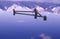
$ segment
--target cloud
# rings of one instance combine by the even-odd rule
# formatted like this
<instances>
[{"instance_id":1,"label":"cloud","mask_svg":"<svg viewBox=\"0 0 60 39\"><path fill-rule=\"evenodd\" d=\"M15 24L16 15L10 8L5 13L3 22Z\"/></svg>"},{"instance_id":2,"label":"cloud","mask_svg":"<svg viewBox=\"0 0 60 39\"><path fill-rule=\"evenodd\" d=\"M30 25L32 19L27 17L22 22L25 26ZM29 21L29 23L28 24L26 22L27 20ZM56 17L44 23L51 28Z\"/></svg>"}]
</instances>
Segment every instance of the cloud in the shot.
<instances>
[{"instance_id":1,"label":"cloud","mask_svg":"<svg viewBox=\"0 0 60 39\"><path fill-rule=\"evenodd\" d=\"M39 35L41 36L40 37L43 39L52 39L50 36L46 35L43 33Z\"/></svg>"},{"instance_id":2,"label":"cloud","mask_svg":"<svg viewBox=\"0 0 60 39\"><path fill-rule=\"evenodd\" d=\"M24 11L29 10L27 11L31 10L31 9L27 7L24 7L14 4L12 6L7 9L8 10L12 10L13 9L18 10L22 11L20 10Z\"/></svg>"},{"instance_id":3,"label":"cloud","mask_svg":"<svg viewBox=\"0 0 60 39\"><path fill-rule=\"evenodd\" d=\"M31 8L29 8L25 6L23 7L19 5L16 4L11 5L10 7L7 8L7 6L5 6L5 8L6 10L5 11L7 11L8 12L12 11L13 12L13 9L18 10L18 11L33 11L34 8L31 9ZM41 7L39 6L37 6L35 8L38 10L39 13L44 14L45 13L45 14L48 14L52 12L46 12L46 11L44 11L44 8ZM52 9L53 13L56 13L57 14L60 13L60 7L55 7ZM4 12L4 10L0 9L1 12ZM59 12L57 13L57 12ZM46 13L45 12L46 12Z\"/></svg>"},{"instance_id":4,"label":"cloud","mask_svg":"<svg viewBox=\"0 0 60 39\"><path fill-rule=\"evenodd\" d=\"M4 10L0 9L0 12Z\"/></svg>"},{"instance_id":5,"label":"cloud","mask_svg":"<svg viewBox=\"0 0 60 39\"><path fill-rule=\"evenodd\" d=\"M11 6L7 8L7 6L3 7L6 9L5 11L12 11L13 9L21 11L31 11L33 10L27 7L23 7L16 4L14 4L12 5ZM0 11L4 11L5 10L0 9Z\"/></svg>"},{"instance_id":6,"label":"cloud","mask_svg":"<svg viewBox=\"0 0 60 39\"><path fill-rule=\"evenodd\" d=\"M43 12L44 10L45 9L39 6L36 6L37 11L39 12Z\"/></svg>"},{"instance_id":7,"label":"cloud","mask_svg":"<svg viewBox=\"0 0 60 39\"><path fill-rule=\"evenodd\" d=\"M30 9L30 8L24 6L23 8L22 6L15 4L11 5L11 6L7 8L7 6L3 7L7 10L5 11L10 11L14 9L16 10L23 11L33 11L34 8ZM39 6L38 6L36 6L36 9L40 12L45 10L41 7ZM0 12L2 10L1 8ZM4 11L4 10L3 9L3 11Z\"/></svg>"},{"instance_id":8,"label":"cloud","mask_svg":"<svg viewBox=\"0 0 60 39\"><path fill-rule=\"evenodd\" d=\"M59 12L60 14L60 7L54 7L52 10L53 12L58 14Z\"/></svg>"},{"instance_id":9,"label":"cloud","mask_svg":"<svg viewBox=\"0 0 60 39\"><path fill-rule=\"evenodd\" d=\"M42 2L51 2L56 3L60 3L60 0L0 0L1 1L31 1Z\"/></svg>"},{"instance_id":10,"label":"cloud","mask_svg":"<svg viewBox=\"0 0 60 39\"><path fill-rule=\"evenodd\" d=\"M41 33L38 37L42 39L52 39L51 36L47 35L43 33ZM29 39L35 39L35 37L33 36Z\"/></svg>"}]
</instances>

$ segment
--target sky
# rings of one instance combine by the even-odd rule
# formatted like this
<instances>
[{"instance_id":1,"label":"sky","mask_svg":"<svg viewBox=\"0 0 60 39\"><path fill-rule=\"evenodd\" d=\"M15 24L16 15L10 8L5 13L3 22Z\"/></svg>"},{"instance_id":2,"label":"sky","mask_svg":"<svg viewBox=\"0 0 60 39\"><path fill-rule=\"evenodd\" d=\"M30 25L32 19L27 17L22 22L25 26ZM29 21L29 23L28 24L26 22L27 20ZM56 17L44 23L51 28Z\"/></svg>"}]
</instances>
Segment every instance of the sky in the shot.
<instances>
[{"instance_id":1,"label":"sky","mask_svg":"<svg viewBox=\"0 0 60 39\"><path fill-rule=\"evenodd\" d=\"M28 39L29 37L32 36L36 38L35 35L38 37L39 34L42 39L52 39L49 37L56 38L56 39L59 38L60 39L59 35L60 36L60 31L59 30L60 30L60 15L50 14L47 15L46 13L48 12L44 12L47 15L47 20L46 21L43 21L43 18L37 18L37 19L34 19L34 17L33 16L18 15L16 14L15 16L13 16L13 11L12 10L14 6L17 6L16 9L18 9L18 10L25 10L26 9L26 10L31 10L29 8L24 7L23 8L19 6L16 5L14 5L8 8L7 11L0 10L0 22L1 24L0 24L0 30L1 32L0 32L0 38L9 39L10 38L12 39L12 38L14 39L14 38L18 39L19 38L19 39L25 39L25 38ZM45 15L43 15L43 11L42 14L44 17ZM45 35L47 33L47 35ZM29 33L28 33L29 32ZM42 33L42 34L41 33ZM40 34L41 34L41 35ZM22 35L22 36L21 35ZM50 36L51 35L51 36ZM28 37L27 37L28 36Z\"/></svg>"},{"instance_id":2,"label":"sky","mask_svg":"<svg viewBox=\"0 0 60 39\"><path fill-rule=\"evenodd\" d=\"M60 3L60 0L0 0L1 1L32 1L43 2L51 2L56 3Z\"/></svg>"},{"instance_id":3,"label":"sky","mask_svg":"<svg viewBox=\"0 0 60 39\"><path fill-rule=\"evenodd\" d=\"M40 35L40 37L42 37L42 39L52 39L50 37L55 38L55 39L60 39L60 31L59 30L60 30L60 15L57 15L53 13L53 14L52 13L51 14L46 14L50 12L45 12L43 10L41 10L42 12L41 12L43 16L47 16L47 21L43 21L43 18L37 18L37 19L34 19L34 16L32 17L32 16L25 16L25 15L15 15L15 16L13 16L13 10L11 10L15 8L16 10L31 10L31 9L29 9L28 7L21 7L21 6L17 5L14 4L14 5L11 6L7 9L7 7L4 8L7 9L7 11L3 11L2 9L0 9L0 39L9 39L9 38L12 39L13 38L13 39L18 39L19 38L19 39L25 39L25 38L28 39L30 36L35 36L35 35L37 36ZM43 0L36 0L36 1L41 1L42 2ZM30 1L33 1L33 0L30 0ZM39 7L36 8L39 9ZM47 33L48 35L45 35ZM2 0L0 0L1 2ZM49 2L50 0L48 0ZM40 9L42 8L40 7ZM43 15L44 13L45 15ZM42 35L41 33L43 33ZM54 0L57 1L57 0ZM10 1L10 0L9 1ZM12 1L12 0L11 0ZM24 1L24 0L23 1ZM27 0L26 0L27 1ZM44 0L45 1L45 0ZM47 1L47 0L46 0ZM41 34L41 35L40 35ZM51 36L50 36L51 35Z\"/></svg>"}]
</instances>

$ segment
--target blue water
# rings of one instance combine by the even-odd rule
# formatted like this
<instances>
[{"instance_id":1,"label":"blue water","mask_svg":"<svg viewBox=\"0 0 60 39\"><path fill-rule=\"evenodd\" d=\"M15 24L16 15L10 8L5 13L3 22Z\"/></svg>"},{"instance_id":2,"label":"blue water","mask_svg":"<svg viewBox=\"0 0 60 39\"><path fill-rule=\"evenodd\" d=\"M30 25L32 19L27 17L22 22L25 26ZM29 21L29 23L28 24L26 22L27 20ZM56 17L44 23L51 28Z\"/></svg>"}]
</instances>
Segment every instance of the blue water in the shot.
<instances>
[{"instance_id":1,"label":"blue water","mask_svg":"<svg viewBox=\"0 0 60 39\"><path fill-rule=\"evenodd\" d=\"M55 15L53 14L47 15L47 21L43 21L43 18L34 19L34 17L32 16L30 16L18 15L14 16L13 17L12 12L0 12L0 39L31 39L31 37L34 37L34 39L42 39L38 36L42 33L43 33L47 35L52 37L52 39L60 39L60 15Z\"/></svg>"}]
</instances>

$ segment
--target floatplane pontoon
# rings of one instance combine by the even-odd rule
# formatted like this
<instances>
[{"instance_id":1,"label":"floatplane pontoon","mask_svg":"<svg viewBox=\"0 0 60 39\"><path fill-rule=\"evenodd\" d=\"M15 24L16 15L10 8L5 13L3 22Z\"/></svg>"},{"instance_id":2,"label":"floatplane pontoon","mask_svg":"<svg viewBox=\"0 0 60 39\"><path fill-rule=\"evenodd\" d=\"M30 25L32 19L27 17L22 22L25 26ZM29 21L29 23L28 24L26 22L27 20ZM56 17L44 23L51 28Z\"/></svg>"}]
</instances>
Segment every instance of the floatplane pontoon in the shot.
<instances>
[{"instance_id":1,"label":"floatplane pontoon","mask_svg":"<svg viewBox=\"0 0 60 39\"><path fill-rule=\"evenodd\" d=\"M45 22L47 19L47 17L45 16L43 16L39 13L38 12L36 8L35 7L34 11L16 11L17 10L13 9L13 15L18 14L25 15L34 16L34 19L37 19L37 17L42 17ZM35 13L33 14L29 14L28 12ZM28 14L25 13L27 12ZM22 12L23 12L23 13L22 14Z\"/></svg>"}]
</instances>

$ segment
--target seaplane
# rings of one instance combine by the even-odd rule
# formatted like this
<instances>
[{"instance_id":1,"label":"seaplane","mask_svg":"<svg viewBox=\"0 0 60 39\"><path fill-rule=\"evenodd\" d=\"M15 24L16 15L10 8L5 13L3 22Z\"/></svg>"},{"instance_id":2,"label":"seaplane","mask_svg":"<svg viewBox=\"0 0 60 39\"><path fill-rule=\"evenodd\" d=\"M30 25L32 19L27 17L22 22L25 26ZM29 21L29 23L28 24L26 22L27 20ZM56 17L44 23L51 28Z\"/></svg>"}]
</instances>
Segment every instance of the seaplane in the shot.
<instances>
[{"instance_id":1,"label":"seaplane","mask_svg":"<svg viewBox=\"0 0 60 39\"><path fill-rule=\"evenodd\" d=\"M15 11L17 10L13 9L13 15L15 16L17 14L25 15L34 16L34 19L37 19L37 17L42 17L45 22L47 20L47 16L43 16L39 13L38 12L36 8L32 11ZM30 14L28 12L34 13L35 14ZM28 14L26 14L27 12Z\"/></svg>"}]
</instances>

